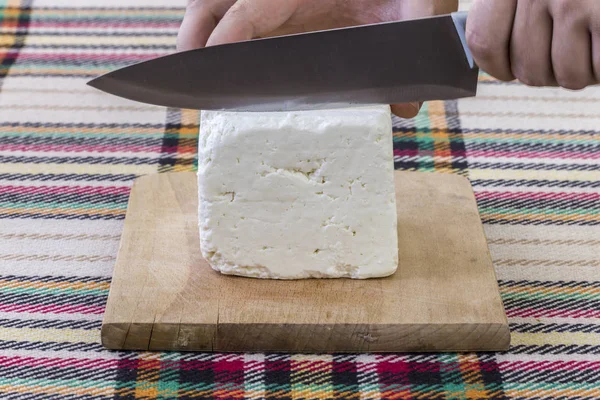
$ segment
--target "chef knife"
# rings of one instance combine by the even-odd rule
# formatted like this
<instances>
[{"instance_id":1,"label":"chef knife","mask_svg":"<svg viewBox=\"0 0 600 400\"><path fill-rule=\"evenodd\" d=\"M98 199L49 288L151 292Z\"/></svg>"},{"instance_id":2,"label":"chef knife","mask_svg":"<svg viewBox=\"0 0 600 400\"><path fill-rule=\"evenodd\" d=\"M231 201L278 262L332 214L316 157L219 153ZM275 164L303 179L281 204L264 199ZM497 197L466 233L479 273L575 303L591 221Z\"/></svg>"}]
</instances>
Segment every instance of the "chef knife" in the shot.
<instances>
[{"instance_id":1,"label":"chef knife","mask_svg":"<svg viewBox=\"0 0 600 400\"><path fill-rule=\"evenodd\" d=\"M453 99L476 95L478 71L465 40L466 13L459 13L405 21L383 23L232 43L172 54L113 71L92 80L88 84L103 91L135 101L170 107L194 109L252 111L278 111L332 108L357 104L390 104L419 101Z\"/></svg>"}]
</instances>

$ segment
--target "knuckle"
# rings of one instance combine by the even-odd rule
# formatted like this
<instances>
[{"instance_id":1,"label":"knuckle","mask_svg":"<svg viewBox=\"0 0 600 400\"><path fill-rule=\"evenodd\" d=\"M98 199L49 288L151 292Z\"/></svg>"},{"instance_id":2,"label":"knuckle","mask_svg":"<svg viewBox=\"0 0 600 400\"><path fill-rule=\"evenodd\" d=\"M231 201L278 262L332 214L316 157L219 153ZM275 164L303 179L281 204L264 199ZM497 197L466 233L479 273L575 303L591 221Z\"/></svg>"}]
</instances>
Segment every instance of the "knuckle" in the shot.
<instances>
[{"instance_id":1,"label":"knuckle","mask_svg":"<svg viewBox=\"0 0 600 400\"><path fill-rule=\"evenodd\" d=\"M515 0L515 3L526 3L525 9L521 9L519 5L517 5L517 13L525 12L525 14L541 16L544 15L550 16L553 3L561 0Z\"/></svg>"},{"instance_id":2,"label":"knuckle","mask_svg":"<svg viewBox=\"0 0 600 400\"><path fill-rule=\"evenodd\" d=\"M599 41L600 39L600 9L598 12L591 17L589 28L592 35L597 37Z\"/></svg>"},{"instance_id":3,"label":"knuckle","mask_svg":"<svg viewBox=\"0 0 600 400\"><path fill-rule=\"evenodd\" d=\"M481 60L487 61L493 58L495 53L497 52L497 49L494 49L495 44L486 37L475 30L471 30L473 31L468 31L466 36L467 40L467 44L473 55L476 59Z\"/></svg>"},{"instance_id":4,"label":"knuckle","mask_svg":"<svg viewBox=\"0 0 600 400\"><path fill-rule=\"evenodd\" d=\"M509 67L508 51L504 44L501 40L491 40L485 37L477 36L476 34L467 35L467 43L475 61L481 68L496 78L502 81L510 81L514 79Z\"/></svg>"},{"instance_id":5,"label":"knuckle","mask_svg":"<svg viewBox=\"0 0 600 400\"><path fill-rule=\"evenodd\" d=\"M577 11L582 7L578 3L571 0L554 0L552 6L553 17L555 18L566 19L577 18L581 13Z\"/></svg>"},{"instance_id":6,"label":"knuckle","mask_svg":"<svg viewBox=\"0 0 600 400\"><path fill-rule=\"evenodd\" d=\"M195 9L203 7L205 5L205 1L201 0L187 0L187 8L190 9Z\"/></svg>"},{"instance_id":7,"label":"knuckle","mask_svg":"<svg viewBox=\"0 0 600 400\"><path fill-rule=\"evenodd\" d=\"M512 68L513 75L522 83L528 86L536 87L545 86L545 83L543 79L542 80L538 74L531 73L529 69L518 64Z\"/></svg>"},{"instance_id":8,"label":"knuckle","mask_svg":"<svg viewBox=\"0 0 600 400\"><path fill-rule=\"evenodd\" d=\"M229 10L229 12L234 13L246 13L252 8L247 0L238 0L233 4Z\"/></svg>"},{"instance_id":9,"label":"knuckle","mask_svg":"<svg viewBox=\"0 0 600 400\"><path fill-rule=\"evenodd\" d=\"M570 90L581 90L585 88L586 88L587 84L584 83L579 81L573 80L575 81L559 81L558 84L563 88Z\"/></svg>"},{"instance_id":10,"label":"knuckle","mask_svg":"<svg viewBox=\"0 0 600 400\"><path fill-rule=\"evenodd\" d=\"M581 90L587 86L587 81L579 77L575 74L569 73L556 73L556 80L558 85L566 89L575 90Z\"/></svg>"},{"instance_id":11,"label":"knuckle","mask_svg":"<svg viewBox=\"0 0 600 400\"><path fill-rule=\"evenodd\" d=\"M551 7L551 13L554 23L560 24L572 29L578 27L582 27L588 25L589 15L584 11L586 7L582 7L577 1L563 0L555 0L555 4Z\"/></svg>"},{"instance_id":12,"label":"knuckle","mask_svg":"<svg viewBox=\"0 0 600 400\"><path fill-rule=\"evenodd\" d=\"M518 81L527 86L537 87L543 85L541 85L534 79L531 76L525 75L516 74L515 76L517 77Z\"/></svg>"}]
</instances>

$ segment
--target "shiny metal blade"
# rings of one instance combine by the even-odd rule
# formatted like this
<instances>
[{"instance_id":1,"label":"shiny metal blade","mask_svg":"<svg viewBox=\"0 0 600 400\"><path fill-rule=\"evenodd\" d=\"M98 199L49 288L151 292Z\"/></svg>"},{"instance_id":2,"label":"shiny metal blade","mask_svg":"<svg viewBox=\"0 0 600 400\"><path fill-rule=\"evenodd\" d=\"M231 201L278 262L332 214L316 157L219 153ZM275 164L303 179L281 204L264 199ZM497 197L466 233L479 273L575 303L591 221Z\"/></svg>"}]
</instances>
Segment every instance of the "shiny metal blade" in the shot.
<instances>
[{"instance_id":1,"label":"shiny metal blade","mask_svg":"<svg viewBox=\"0 0 600 400\"><path fill-rule=\"evenodd\" d=\"M234 43L179 53L151 60L113 71L90 81L89 85L118 96L141 102L164 106L194 109L261 111L299 110L373 103L390 104L414 101L439 100L474 96L476 92L478 71L474 64L464 40L464 14L451 15L398 22L385 23Z\"/></svg>"}]
</instances>

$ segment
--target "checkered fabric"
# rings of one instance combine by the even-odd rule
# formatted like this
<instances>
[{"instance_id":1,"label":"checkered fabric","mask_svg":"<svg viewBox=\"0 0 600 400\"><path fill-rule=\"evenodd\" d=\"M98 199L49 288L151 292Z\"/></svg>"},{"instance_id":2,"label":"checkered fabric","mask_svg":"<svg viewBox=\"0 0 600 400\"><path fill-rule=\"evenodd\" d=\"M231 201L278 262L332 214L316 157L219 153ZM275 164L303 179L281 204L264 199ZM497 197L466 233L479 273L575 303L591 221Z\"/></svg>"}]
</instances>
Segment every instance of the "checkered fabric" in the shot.
<instances>
[{"instance_id":1,"label":"checkered fabric","mask_svg":"<svg viewBox=\"0 0 600 400\"><path fill-rule=\"evenodd\" d=\"M198 112L147 106L106 95L85 86L87 79L117 67L172 52L185 0L0 0L0 399L106 399L165 399L175 397L209 399L275 398L290 399L600 399L600 88L579 92L527 88L516 83L500 83L482 74L478 98L428 104L415 120L395 120L394 160L398 169L461 174L472 180L513 334L509 352L482 354L310 355L117 352L104 350L99 343L99 332L132 180L137 176L158 172L195 170Z\"/></svg>"}]
</instances>

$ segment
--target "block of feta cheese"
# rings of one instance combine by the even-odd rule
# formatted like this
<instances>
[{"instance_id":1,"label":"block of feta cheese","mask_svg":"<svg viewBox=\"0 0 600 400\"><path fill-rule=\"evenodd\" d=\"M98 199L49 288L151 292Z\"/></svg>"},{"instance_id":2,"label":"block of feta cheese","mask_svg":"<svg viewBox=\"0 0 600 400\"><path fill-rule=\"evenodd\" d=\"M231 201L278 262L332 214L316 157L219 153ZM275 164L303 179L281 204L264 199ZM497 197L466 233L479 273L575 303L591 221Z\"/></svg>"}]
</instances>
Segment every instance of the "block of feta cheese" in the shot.
<instances>
[{"instance_id":1,"label":"block of feta cheese","mask_svg":"<svg viewBox=\"0 0 600 400\"><path fill-rule=\"evenodd\" d=\"M199 191L199 223L202 255L212 267L222 273L260 278L285 279L318 278L367 278L388 276L395 272L398 262L398 246L394 177L391 118L389 106L365 106L343 109L270 113L202 111L201 116L198 175Z\"/></svg>"}]
</instances>

